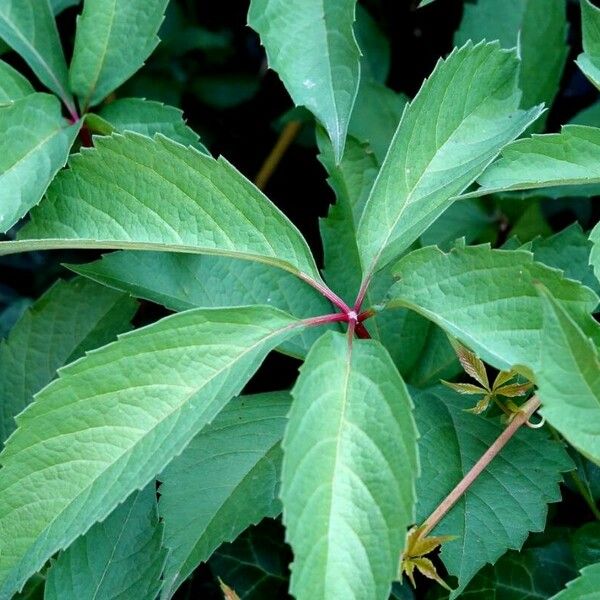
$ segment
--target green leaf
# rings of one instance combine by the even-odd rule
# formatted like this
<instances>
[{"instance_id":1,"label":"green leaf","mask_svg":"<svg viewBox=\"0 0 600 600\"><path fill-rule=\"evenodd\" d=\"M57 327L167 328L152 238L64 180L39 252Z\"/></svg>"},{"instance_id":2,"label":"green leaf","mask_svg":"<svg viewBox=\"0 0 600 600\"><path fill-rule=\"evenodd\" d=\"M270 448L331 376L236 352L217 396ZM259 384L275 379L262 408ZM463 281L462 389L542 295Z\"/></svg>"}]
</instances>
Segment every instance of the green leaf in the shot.
<instances>
[{"instance_id":1,"label":"green leaf","mask_svg":"<svg viewBox=\"0 0 600 600\"><path fill-rule=\"evenodd\" d=\"M587 523L575 531L571 539L573 555L579 569L590 564L600 561L600 522L596 521Z\"/></svg>"},{"instance_id":2,"label":"green leaf","mask_svg":"<svg viewBox=\"0 0 600 600\"><path fill-rule=\"evenodd\" d=\"M181 584L201 562L205 562L223 542L231 542L249 526L258 522L266 516L276 517L282 510L278 496L282 454L280 443L287 420L290 403L289 393L273 393L253 396L243 396L234 400L220 413L212 424L202 430L190 443L181 456L177 457L159 478L163 482L160 488L160 514L165 526L164 544L169 551L164 574L163 598L170 598ZM196 502L190 503L190 497L196 498Z\"/></svg>"},{"instance_id":3,"label":"green leaf","mask_svg":"<svg viewBox=\"0 0 600 600\"><path fill-rule=\"evenodd\" d=\"M576 573L569 547L568 540L559 539L547 544L528 548L519 552L511 551L501 557L495 565L488 565L475 576L459 598L467 600L495 600L500 597L504 600L547 599L563 587Z\"/></svg>"},{"instance_id":4,"label":"green leaf","mask_svg":"<svg viewBox=\"0 0 600 600\"><path fill-rule=\"evenodd\" d=\"M468 196L480 196L501 191L534 189L562 185L600 184L600 129L577 125L567 125L562 128L561 133L540 135L534 135L530 138L519 140L507 146L502 152L502 157L488 168L478 180L481 187Z\"/></svg>"},{"instance_id":5,"label":"green leaf","mask_svg":"<svg viewBox=\"0 0 600 600\"><path fill-rule=\"evenodd\" d=\"M548 502L560 501L559 484L562 480L561 472L569 470L572 464L562 445L549 438L545 432L522 428L501 451L433 531L433 535L456 535L458 539L444 544L440 555L449 573L458 577L458 587L450 597L456 597L479 570L487 563L494 563L508 548L519 549L531 531L542 531L545 525ZM419 447L423 472L417 483L417 522L422 522L437 506L455 486L502 432L504 428L499 422L466 412L472 405L472 399L439 386L419 393L415 398L417 424L420 434Z\"/></svg>"},{"instance_id":6,"label":"green leaf","mask_svg":"<svg viewBox=\"0 0 600 600\"><path fill-rule=\"evenodd\" d=\"M460 46L469 40L475 42L498 39L504 48L518 47L521 61L519 86L523 93L522 106L528 108L544 102L547 107L551 106L556 95L568 52L566 41L567 31L566 4L565 0L479 0L476 4L466 3L461 24L454 38L455 45ZM537 129L543 128L543 118L536 123Z\"/></svg>"},{"instance_id":7,"label":"green leaf","mask_svg":"<svg viewBox=\"0 0 600 600\"><path fill-rule=\"evenodd\" d=\"M566 589L552 597L551 600L595 600L599 597L600 581L600 563L596 563L581 570L581 576L567 584Z\"/></svg>"},{"instance_id":8,"label":"green leaf","mask_svg":"<svg viewBox=\"0 0 600 600\"><path fill-rule=\"evenodd\" d=\"M54 14L57 15L66 9L79 4L81 0L50 0L51 7Z\"/></svg>"},{"instance_id":9,"label":"green leaf","mask_svg":"<svg viewBox=\"0 0 600 600\"><path fill-rule=\"evenodd\" d=\"M0 60L0 105L10 103L20 99L30 94L34 93L34 89L26 78L4 61Z\"/></svg>"},{"instance_id":10,"label":"green leaf","mask_svg":"<svg viewBox=\"0 0 600 600\"><path fill-rule=\"evenodd\" d=\"M97 262L81 265L70 265L71 269L98 282L163 305L172 310L179 311L202 307L221 307L257 304L270 305L283 310L297 317L304 318L327 314L332 308L330 303L318 292L287 272L260 263L232 260L227 257L147 252L124 252L110 253ZM283 344L280 348L283 352L302 358L322 333L318 328L308 328Z\"/></svg>"},{"instance_id":11,"label":"green leaf","mask_svg":"<svg viewBox=\"0 0 600 600\"><path fill-rule=\"evenodd\" d=\"M70 160L70 168L59 175L50 188L46 199L31 215L32 220L20 232L20 241L0 244L0 254L43 248L117 248L215 254L268 263L296 274L300 272L319 280L319 273L309 249L301 234L265 196L223 158L216 160L159 135L153 139L133 133L95 139L95 149L87 149Z\"/></svg>"},{"instance_id":12,"label":"green leaf","mask_svg":"<svg viewBox=\"0 0 600 600\"><path fill-rule=\"evenodd\" d=\"M93 526L84 536L76 540L66 551L61 553L48 572L44 600L63 600L70 598L81 600L141 598L155 598L161 584L160 578L166 553L161 547L162 527L158 517L155 483L151 482L144 490L134 493L121 505L110 514L106 520Z\"/></svg>"},{"instance_id":13,"label":"green leaf","mask_svg":"<svg viewBox=\"0 0 600 600\"><path fill-rule=\"evenodd\" d=\"M293 548L295 558L292 567L291 592L298 600L318 598L327 599L352 597L359 589L362 597L386 600L398 568L399 556L404 546L407 526L413 522L414 483L418 470L415 428L411 412L411 401L405 386L385 349L376 341L355 340L350 348L346 335L331 333L325 334L311 349L293 391L294 399L283 443L284 453L281 493L287 537Z\"/></svg>"},{"instance_id":14,"label":"green leaf","mask_svg":"<svg viewBox=\"0 0 600 600\"><path fill-rule=\"evenodd\" d=\"M0 231L5 232L9 229L35 205L39 202L57 172L66 164L70 149L79 130L80 122L69 126L66 120L62 117L60 104L57 98L51 95L38 93L26 96L0 108Z\"/></svg>"},{"instance_id":15,"label":"green leaf","mask_svg":"<svg viewBox=\"0 0 600 600\"><path fill-rule=\"evenodd\" d=\"M544 325L541 341L541 366L538 372L538 393L542 403L542 413L551 425L555 428L576 448L590 459L600 465L600 363L597 347L572 319L568 312L545 291L540 288L544 317Z\"/></svg>"},{"instance_id":16,"label":"green leaf","mask_svg":"<svg viewBox=\"0 0 600 600\"><path fill-rule=\"evenodd\" d=\"M291 597L287 594L289 573L288 562L289 549L285 546L283 529L279 522L266 518L257 526L248 529L231 544L225 544L218 549L210 560L211 571L235 590L241 600L264 600L268 598L286 600Z\"/></svg>"},{"instance_id":17,"label":"green leaf","mask_svg":"<svg viewBox=\"0 0 600 600\"><path fill-rule=\"evenodd\" d=\"M8 441L0 459L3 466L0 472L0 597L10 597L56 551L67 546L94 523L103 519L134 490L142 488L182 451L201 428L210 422L247 381L270 351L304 324L280 311L266 307L244 307L233 309L199 309L177 314L123 336L118 341L93 352L60 371L59 378L37 395L36 400L17 419L18 428Z\"/></svg>"},{"instance_id":18,"label":"green leaf","mask_svg":"<svg viewBox=\"0 0 600 600\"><path fill-rule=\"evenodd\" d=\"M579 55L576 62L581 70L591 83L592 83L600 90L600 9L595 6L590 0L580 0L582 25L582 39L584 52Z\"/></svg>"},{"instance_id":19,"label":"green leaf","mask_svg":"<svg viewBox=\"0 0 600 600\"><path fill-rule=\"evenodd\" d=\"M84 109L97 104L128 79L143 66L145 61L159 43L158 30L163 19L168 0L85 0L83 12L78 20L73 57L70 67L69 78L71 89L79 98Z\"/></svg>"},{"instance_id":20,"label":"green leaf","mask_svg":"<svg viewBox=\"0 0 600 600\"><path fill-rule=\"evenodd\" d=\"M526 112L518 110L520 94L517 88L518 62L515 52L500 49L498 43L473 45L469 43L454 52L445 60L438 62L434 72L405 111L370 195L358 228L358 243L366 276L393 260L428 228L466 187L470 185L506 144L519 135L540 113L539 107Z\"/></svg>"},{"instance_id":21,"label":"green leaf","mask_svg":"<svg viewBox=\"0 0 600 600\"><path fill-rule=\"evenodd\" d=\"M268 57L269 66L277 72L296 105L302 105L312 111L326 129L333 144L336 163L342 159L350 117L358 89L360 77L360 52L353 33L356 1L352 0L252 0L248 16L248 23L260 36Z\"/></svg>"},{"instance_id":22,"label":"green leaf","mask_svg":"<svg viewBox=\"0 0 600 600\"><path fill-rule=\"evenodd\" d=\"M588 333L599 340L600 330L589 314L597 305L599 299L591 290L572 280L564 279L559 271L534 262L532 254L525 251L494 250L485 245L454 249L446 254L434 246L412 252L396 264L395 270L400 279L391 289L389 307L403 306L415 310L433 321L469 348L483 360L501 370L508 371L515 366L531 379L539 367L543 324L543 307L533 283L542 283Z\"/></svg>"},{"instance_id":23,"label":"green leaf","mask_svg":"<svg viewBox=\"0 0 600 600\"><path fill-rule=\"evenodd\" d=\"M593 245L590 254L590 263L592 266L596 277L600 282L600 223L594 227L591 233L589 238Z\"/></svg>"},{"instance_id":24,"label":"green leaf","mask_svg":"<svg viewBox=\"0 0 600 600\"><path fill-rule=\"evenodd\" d=\"M137 308L137 303L126 295L96 284L80 277L68 282L59 281L26 311L11 331L9 337L0 343L0 446L15 428L15 418L32 400L34 395L50 382L55 376L57 369L81 356L87 351L110 342L119 334L130 328L130 321Z\"/></svg>"},{"instance_id":25,"label":"green leaf","mask_svg":"<svg viewBox=\"0 0 600 600\"><path fill-rule=\"evenodd\" d=\"M549 266L563 270L566 277L576 280L593 289L596 293L600 292L600 284L596 279L589 263L592 245L578 223L574 223L563 230L547 238L538 238L533 240L531 247L535 260Z\"/></svg>"},{"instance_id":26,"label":"green leaf","mask_svg":"<svg viewBox=\"0 0 600 600\"><path fill-rule=\"evenodd\" d=\"M100 109L100 116L110 123L117 132L133 131L151 137L158 133L184 145L192 145L202 152L209 154L205 147L200 143L198 135L190 128L186 124L183 118L183 111L171 106L167 106L159 102L145 100L140 98L123 98L110 103Z\"/></svg>"},{"instance_id":27,"label":"green leaf","mask_svg":"<svg viewBox=\"0 0 600 600\"><path fill-rule=\"evenodd\" d=\"M387 153L389 146L408 100L403 94L399 94L379 82L370 80L362 80L359 89L349 126L348 134L363 142L367 142L372 149L379 164L383 162Z\"/></svg>"},{"instance_id":28,"label":"green leaf","mask_svg":"<svg viewBox=\"0 0 600 600\"><path fill-rule=\"evenodd\" d=\"M66 64L61 44L49 0L4 0L0 5L0 37L11 47L20 54L40 80L45 85L62 99L73 114L75 110L72 97L68 89L68 80Z\"/></svg>"},{"instance_id":29,"label":"green leaf","mask_svg":"<svg viewBox=\"0 0 600 600\"><path fill-rule=\"evenodd\" d=\"M361 51L361 79L376 81L383 83L387 80L389 73L391 61L391 51L390 42L368 10L358 3L356 6L356 24L355 26L356 38Z\"/></svg>"}]
</instances>

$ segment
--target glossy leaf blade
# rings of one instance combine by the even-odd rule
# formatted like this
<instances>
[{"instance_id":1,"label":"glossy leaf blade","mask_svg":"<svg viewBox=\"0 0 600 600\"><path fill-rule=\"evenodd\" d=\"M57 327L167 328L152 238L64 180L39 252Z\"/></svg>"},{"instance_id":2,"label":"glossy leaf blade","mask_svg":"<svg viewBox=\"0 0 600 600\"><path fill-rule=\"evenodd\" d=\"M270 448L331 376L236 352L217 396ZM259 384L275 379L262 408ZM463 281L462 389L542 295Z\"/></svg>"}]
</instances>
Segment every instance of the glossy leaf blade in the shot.
<instances>
[{"instance_id":1,"label":"glossy leaf blade","mask_svg":"<svg viewBox=\"0 0 600 600\"><path fill-rule=\"evenodd\" d=\"M0 343L0 446L16 427L14 418L33 400L33 396L55 377L57 369L81 356L87 351L110 342L119 334L130 329L130 321L137 308L137 303L125 294L107 288L81 278L77 278L69 282L59 281L28 309L12 329L8 338Z\"/></svg>"},{"instance_id":2,"label":"glossy leaf blade","mask_svg":"<svg viewBox=\"0 0 600 600\"><path fill-rule=\"evenodd\" d=\"M0 4L0 37L10 46L23 57L42 83L64 100L70 108L74 109L72 98L68 90L67 75L67 68L61 44L49 0L3 0Z\"/></svg>"},{"instance_id":3,"label":"glossy leaf blade","mask_svg":"<svg viewBox=\"0 0 600 600\"><path fill-rule=\"evenodd\" d=\"M284 313L267 307L242 307L237 309L194 310L168 317L154 324L130 333L61 370L59 378L37 395L36 400L17 419L18 428L9 439L0 458L0 554L0 597L11 596L56 551L67 546L96 522L103 519L132 492L143 487L182 451L200 429L212 420L253 374L269 351L294 332L302 324Z\"/></svg>"},{"instance_id":4,"label":"glossy leaf blade","mask_svg":"<svg viewBox=\"0 0 600 600\"><path fill-rule=\"evenodd\" d=\"M258 32L265 47L270 67L278 73L296 105L302 105L311 110L327 130L333 145L337 163L342 157L348 125L358 89L360 77L360 52L354 36L355 2L351 0L252 0L248 17L249 25Z\"/></svg>"},{"instance_id":5,"label":"glossy leaf blade","mask_svg":"<svg viewBox=\"0 0 600 600\"><path fill-rule=\"evenodd\" d=\"M73 57L70 68L69 78L72 91L80 98L83 107L94 106L141 68L158 43L157 33L163 19L168 0L85 0L83 12L78 20Z\"/></svg>"},{"instance_id":6,"label":"glossy leaf blade","mask_svg":"<svg viewBox=\"0 0 600 600\"><path fill-rule=\"evenodd\" d=\"M562 445L549 438L545 432L522 428L501 451L433 531L432 535L456 535L457 539L444 544L440 555L448 571L458 578L458 587L450 597L455 598L485 563L493 563L509 548L520 549L530 531L542 531L546 525L547 503L560 501L559 483L563 480L561 473L572 468L572 464ZM418 510L417 522L423 522L485 452L504 429L503 425L491 419L465 412L472 404L472 400L439 385L419 393L415 400L417 425L421 435L419 443L423 472L417 483Z\"/></svg>"},{"instance_id":7,"label":"glossy leaf blade","mask_svg":"<svg viewBox=\"0 0 600 600\"><path fill-rule=\"evenodd\" d=\"M95 139L96 147L73 157L69 168L54 181L45 200L31 215L31 222L20 231L20 241L0 244L0 254L43 248L70 247L122 248L214 254L264 262L295 273L302 272L318 280L320 276L309 248L299 232L265 196L223 158L216 160L161 136L152 139L133 133Z\"/></svg>"},{"instance_id":8,"label":"glossy leaf blade","mask_svg":"<svg viewBox=\"0 0 600 600\"><path fill-rule=\"evenodd\" d=\"M518 136L541 113L538 108L525 112L518 109L520 94L517 88L518 61L514 52L500 49L498 43L473 45L469 43L437 64L436 68L404 113L372 190L358 228L358 240L364 271L368 276L394 259L427 229L465 188L473 182L506 144Z\"/></svg>"},{"instance_id":9,"label":"glossy leaf blade","mask_svg":"<svg viewBox=\"0 0 600 600\"><path fill-rule=\"evenodd\" d=\"M479 196L501 191L522 190L567 185L583 185L600 183L600 129L579 125L568 125L563 127L561 133L553 134L537 135L517 141L507 146L502 152L501 158L489 167L478 180L481 187L475 192L468 195Z\"/></svg>"},{"instance_id":10,"label":"glossy leaf blade","mask_svg":"<svg viewBox=\"0 0 600 600\"><path fill-rule=\"evenodd\" d=\"M79 538L65 551L61 553L48 572L44 600L63 600L69 598L80 600L143 598L155 598L162 583L160 579L166 552L161 546L163 528L158 516L155 483L151 482L144 490L135 492L108 516L106 520L93 526L83 537Z\"/></svg>"},{"instance_id":11,"label":"glossy leaf blade","mask_svg":"<svg viewBox=\"0 0 600 600\"><path fill-rule=\"evenodd\" d=\"M318 598L328 599L354 597L359 593L364 598L387 599L398 568L399 555L404 546L407 526L413 522L414 484L418 469L415 427L411 411L411 401L405 386L385 349L376 341L355 341L350 349L346 335L327 333L312 347L293 391L294 399L283 443L284 453L281 493L287 537L292 546L295 558L292 567L291 593L299 600Z\"/></svg>"},{"instance_id":12,"label":"glossy leaf blade","mask_svg":"<svg viewBox=\"0 0 600 600\"><path fill-rule=\"evenodd\" d=\"M105 285L163 305L172 310L179 311L198 308L237 306L259 304L273 306L300 318L307 318L330 313L333 307L321 294L291 274L264 264L234 260L225 257L151 252L114 252L93 263L69 266L72 270ZM303 359L309 349L322 333L319 328L309 328L283 343L279 350Z\"/></svg>"},{"instance_id":13,"label":"glossy leaf blade","mask_svg":"<svg viewBox=\"0 0 600 600\"><path fill-rule=\"evenodd\" d=\"M0 231L5 232L9 229L34 206L39 202L56 174L66 164L70 149L80 128L79 122L69 126L66 120L62 117L60 103L55 97L45 94L31 94L5 106L0 106Z\"/></svg>"},{"instance_id":14,"label":"glossy leaf blade","mask_svg":"<svg viewBox=\"0 0 600 600\"><path fill-rule=\"evenodd\" d=\"M26 78L4 61L0 60L0 105L10 103L20 99L30 94L34 93L34 89Z\"/></svg>"},{"instance_id":15,"label":"glossy leaf blade","mask_svg":"<svg viewBox=\"0 0 600 600\"><path fill-rule=\"evenodd\" d=\"M165 524L165 545L169 550L164 576L163 598L170 598L179 586L201 562L205 562L222 543L232 541L248 527L267 516L276 517L281 511L281 505L278 497L282 454L280 443L287 420L291 397L285 393L272 393L253 396L242 396L234 400L220 413L212 424L204 428L191 442L182 454L171 463L160 477L160 515Z\"/></svg>"},{"instance_id":16,"label":"glossy leaf blade","mask_svg":"<svg viewBox=\"0 0 600 600\"><path fill-rule=\"evenodd\" d=\"M446 254L433 246L410 253L394 267L400 280L390 289L390 307L401 306L412 308L433 321L473 351L483 360L501 370L519 367L531 378L539 368L543 323L543 308L533 283L542 283L589 335L598 340L599 329L589 314L597 306L598 298L591 290L572 280L564 279L559 271L534 262L531 254L524 251L493 250L486 245L454 249Z\"/></svg>"},{"instance_id":17,"label":"glossy leaf blade","mask_svg":"<svg viewBox=\"0 0 600 600\"><path fill-rule=\"evenodd\" d=\"M540 290L544 312L544 326L541 343L541 367L538 373L539 396L542 402L542 413L555 428L577 449L600 465L600 361L597 348L568 314L547 292Z\"/></svg>"}]
</instances>

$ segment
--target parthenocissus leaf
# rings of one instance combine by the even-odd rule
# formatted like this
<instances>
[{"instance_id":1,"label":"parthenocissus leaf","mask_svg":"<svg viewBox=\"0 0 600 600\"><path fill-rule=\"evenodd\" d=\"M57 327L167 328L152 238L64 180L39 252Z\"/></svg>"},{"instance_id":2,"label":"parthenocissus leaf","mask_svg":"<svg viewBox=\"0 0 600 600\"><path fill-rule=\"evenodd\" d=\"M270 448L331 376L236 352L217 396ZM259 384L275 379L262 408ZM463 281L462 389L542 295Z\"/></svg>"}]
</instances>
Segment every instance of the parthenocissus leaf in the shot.
<instances>
[{"instance_id":1,"label":"parthenocissus leaf","mask_svg":"<svg viewBox=\"0 0 600 600\"><path fill-rule=\"evenodd\" d=\"M19 241L0 243L0 254L47 248L71 247L122 248L216 254L265 262L295 273L301 272L317 280L320 276L308 246L298 230L260 191L223 158L216 159L158 135L153 139L134 133L96 138L94 149L85 149L70 160L69 167L56 178L45 199L31 214L31 222L20 230Z\"/></svg>"},{"instance_id":2,"label":"parthenocissus leaf","mask_svg":"<svg viewBox=\"0 0 600 600\"><path fill-rule=\"evenodd\" d=\"M462 191L474 181L505 145L524 131L526 127L540 115L540 107L525 111L519 110L520 93L517 87L519 62L515 52L501 49L498 42L473 46L470 42L440 62L404 113L373 187L358 227L358 243L364 271L368 276L398 256L433 223Z\"/></svg>"},{"instance_id":3,"label":"parthenocissus leaf","mask_svg":"<svg viewBox=\"0 0 600 600\"><path fill-rule=\"evenodd\" d=\"M60 371L60 376L36 396L36 400L17 418L17 429L8 440L0 460L0 598L11 597L54 552L67 546L96 522L103 519L132 492L143 487L182 451L200 429L212 420L253 374L269 351L303 324L279 310L266 307L241 307L230 309L197 309L167 317L154 324L124 335L117 341L91 353Z\"/></svg>"},{"instance_id":4,"label":"parthenocissus leaf","mask_svg":"<svg viewBox=\"0 0 600 600\"><path fill-rule=\"evenodd\" d=\"M407 528L414 520L414 484L418 471L416 432L408 392L389 355L379 342L372 340L355 340L350 347L346 335L330 332L323 335L310 351L293 391L294 398L283 443L284 453L281 496L283 503L287 538L294 552L290 592L299 600L319 599L328 600L356 597L387 600L405 542Z\"/></svg>"}]
</instances>

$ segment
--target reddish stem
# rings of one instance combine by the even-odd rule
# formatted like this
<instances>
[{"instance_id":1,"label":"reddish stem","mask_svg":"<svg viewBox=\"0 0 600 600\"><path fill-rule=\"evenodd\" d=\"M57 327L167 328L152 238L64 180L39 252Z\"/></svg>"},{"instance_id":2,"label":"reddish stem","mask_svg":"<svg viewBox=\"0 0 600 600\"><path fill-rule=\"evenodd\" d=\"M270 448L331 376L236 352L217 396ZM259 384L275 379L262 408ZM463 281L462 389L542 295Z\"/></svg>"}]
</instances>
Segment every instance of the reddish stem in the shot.
<instances>
[{"instance_id":1,"label":"reddish stem","mask_svg":"<svg viewBox=\"0 0 600 600\"><path fill-rule=\"evenodd\" d=\"M304 320L304 323L309 326L315 326L337 322L348 322L348 318L347 314L343 313L333 313L331 314L309 318Z\"/></svg>"},{"instance_id":2,"label":"reddish stem","mask_svg":"<svg viewBox=\"0 0 600 600\"><path fill-rule=\"evenodd\" d=\"M371 339L371 337L368 331L364 325L360 322L357 322L355 329L356 335L361 339Z\"/></svg>"},{"instance_id":3,"label":"reddish stem","mask_svg":"<svg viewBox=\"0 0 600 600\"><path fill-rule=\"evenodd\" d=\"M93 140L92 135L87 125L83 125L80 131L80 135L81 141L83 147L93 147Z\"/></svg>"},{"instance_id":4,"label":"reddish stem","mask_svg":"<svg viewBox=\"0 0 600 600\"><path fill-rule=\"evenodd\" d=\"M354 309L357 313L360 312L361 307L366 295L371 280L371 276L368 276L362 283L360 288L354 305Z\"/></svg>"},{"instance_id":5,"label":"reddish stem","mask_svg":"<svg viewBox=\"0 0 600 600\"><path fill-rule=\"evenodd\" d=\"M334 305L347 315L351 310L349 306L326 285L315 280L309 276L303 273L299 273L299 277L318 291Z\"/></svg>"}]
</instances>

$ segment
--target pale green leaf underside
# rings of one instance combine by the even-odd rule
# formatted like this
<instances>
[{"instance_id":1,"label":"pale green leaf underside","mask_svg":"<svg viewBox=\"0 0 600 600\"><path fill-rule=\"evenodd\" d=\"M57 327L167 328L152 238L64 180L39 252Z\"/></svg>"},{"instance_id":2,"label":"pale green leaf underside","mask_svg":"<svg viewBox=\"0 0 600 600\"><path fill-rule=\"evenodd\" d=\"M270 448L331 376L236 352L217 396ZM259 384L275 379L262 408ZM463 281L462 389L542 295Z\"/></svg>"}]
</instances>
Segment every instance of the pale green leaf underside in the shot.
<instances>
[{"instance_id":1,"label":"pale green leaf underside","mask_svg":"<svg viewBox=\"0 0 600 600\"><path fill-rule=\"evenodd\" d=\"M418 470L415 427L412 415L410 398L403 382L385 349L376 341L355 340L350 350L347 335L327 332L311 349L293 391L294 398L283 443L284 453L281 496L283 501L287 540L291 543L295 558L292 566L291 593L299 600L320 598L324 600L356 597L387 600L398 566L399 555L404 546L406 529L414 519L414 483Z\"/></svg>"},{"instance_id":2,"label":"pale green leaf underside","mask_svg":"<svg viewBox=\"0 0 600 600\"><path fill-rule=\"evenodd\" d=\"M523 93L522 105L527 108L544 102L547 107L551 106L558 89L568 50L566 42L567 24L565 0L478 0L476 4L465 3L462 22L454 37L455 46L460 46L470 39L475 42L483 40L499 40L504 49L518 47L521 61L519 81L519 86ZM536 129L540 129L543 118L538 121Z\"/></svg>"},{"instance_id":3,"label":"pale green leaf underside","mask_svg":"<svg viewBox=\"0 0 600 600\"><path fill-rule=\"evenodd\" d=\"M534 262L532 254L525 251L494 250L485 245L454 249L446 254L434 246L415 251L399 261L395 268L399 281L391 287L389 307L405 306L423 314L470 348L485 361L502 370L509 370L514 366L524 367L526 375L533 377L540 365L543 313L541 302L533 283L542 283L588 333L598 339L600 335L598 328L589 314L597 305L598 297L588 288L575 281L563 278L561 272Z\"/></svg>"},{"instance_id":4,"label":"pale green leaf underside","mask_svg":"<svg viewBox=\"0 0 600 600\"><path fill-rule=\"evenodd\" d=\"M4 61L0 60L0 105L12 102L33 93L34 89L26 78Z\"/></svg>"},{"instance_id":5,"label":"pale green leaf underside","mask_svg":"<svg viewBox=\"0 0 600 600\"><path fill-rule=\"evenodd\" d=\"M590 0L580 0L582 23L582 39L584 52L579 55L576 62L583 73L596 88L600 89L600 9L595 6Z\"/></svg>"},{"instance_id":6,"label":"pale green leaf underside","mask_svg":"<svg viewBox=\"0 0 600 600\"><path fill-rule=\"evenodd\" d=\"M46 94L37 93L28 95L5 106L0 106L0 232L6 232L35 205L39 202L57 172L66 164L70 149L80 128L80 122L70 126L62 116L60 103L56 97Z\"/></svg>"},{"instance_id":7,"label":"pale green leaf underside","mask_svg":"<svg viewBox=\"0 0 600 600\"><path fill-rule=\"evenodd\" d=\"M348 126L360 79L360 52L353 33L355 10L355 0L252 0L248 17L249 25L258 32L265 47L270 67L277 72L296 105L302 105L311 110L327 130L333 145L336 161L340 160L343 153Z\"/></svg>"},{"instance_id":8,"label":"pale green leaf underside","mask_svg":"<svg viewBox=\"0 0 600 600\"><path fill-rule=\"evenodd\" d=\"M566 589L552 597L551 600L600 600L600 563L588 566L582 569L580 577L568 583Z\"/></svg>"},{"instance_id":9,"label":"pale green leaf underside","mask_svg":"<svg viewBox=\"0 0 600 600\"><path fill-rule=\"evenodd\" d=\"M122 98L103 106L99 113L117 132L133 131L151 137L158 133L184 145L192 145L205 154L209 154L205 147L200 143L198 135L190 128L186 124L181 110L174 107L165 105L159 102L146 100L139 98Z\"/></svg>"},{"instance_id":10,"label":"pale green leaf underside","mask_svg":"<svg viewBox=\"0 0 600 600\"><path fill-rule=\"evenodd\" d=\"M15 428L14 417L32 401L34 395L54 378L57 369L83 355L85 351L93 349L112 341L116 336L130 328L130 321L137 308L137 303L127 295L107 288L82 278L77 278L67 282L59 281L29 308L15 325L7 339L0 342L0 447Z\"/></svg>"},{"instance_id":11,"label":"pale green leaf underside","mask_svg":"<svg viewBox=\"0 0 600 600\"><path fill-rule=\"evenodd\" d=\"M183 453L172 462L161 476L160 499L160 515L165 524L165 545L169 550L164 576L163 598L169 598L199 564L207 560L222 543L232 541L250 525L258 522L266 516L275 517L282 511L278 496L282 454L280 443L286 423L291 398L288 393L278 392L253 396L243 396L231 401L211 425L207 426L192 440ZM190 498L197 499L190 504Z\"/></svg>"},{"instance_id":12,"label":"pale green leaf underside","mask_svg":"<svg viewBox=\"0 0 600 600\"><path fill-rule=\"evenodd\" d=\"M49 0L3 0L0 4L0 37L17 52L22 56L43 84L72 106L72 99L68 90L67 75L67 68L61 44Z\"/></svg>"},{"instance_id":13,"label":"pale green leaf underside","mask_svg":"<svg viewBox=\"0 0 600 600\"><path fill-rule=\"evenodd\" d=\"M144 490L135 492L108 516L106 520L93 526L84 536L76 540L66 551L62 552L47 573L44 600L126 600L155 598L162 583L160 579L166 552L161 546L163 528L158 518L155 481L152 481Z\"/></svg>"},{"instance_id":14,"label":"pale green leaf underside","mask_svg":"<svg viewBox=\"0 0 600 600\"><path fill-rule=\"evenodd\" d=\"M80 99L84 107L96 105L143 66L145 61L157 45L159 41L157 33L163 19L168 0L85 0L83 12L78 20L73 57L70 67L69 77L71 89Z\"/></svg>"},{"instance_id":15,"label":"pale green leaf underside","mask_svg":"<svg viewBox=\"0 0 600 600\"><path fill-rule=\"evenodd\" d=\"M59 372L59 378L46 387L17 419L18 428L9 439L0 460L3 466L0 472L0 597L9 597L56 551L67 546L96 522L104 518L133 491L143 487L182 451L200 429L212 420L253 374L269 351L298 330L302 324L283 312L267 307L244 307L232 309L199 309L177 314L123 336L118 341L93 352Z\"/></svg>"},{"instance_id":16,"label":"pale green leaf underside","mask_svg":"<svg viewBox=\"0 0 600 600\"><path fill-rule=\"evenodd\" d=\"M486 563L493 563L509 548L519 549L531 531L542 531L546 525L547 503L560 501L559 484L562 480L561 473L572 468L571 461L561 444L549 439L546 433L522 428L503 449L434 530L433 535L454 535L458 537L442 546L441 557L448 571L458 578L458 587L453 596L457 595ZM417 522L423 522L490 446L505 428L495 420L466 412L473 404L473 400L441 386L419 392L415 399L417 425L420 433L419 448L423 472L417 483L418 510Z\"/></svg>"},{"instance_id":17,"label":"pale green leaf underside","mask_svg":"<svg viewBox=\"0 0 600 600\"><path fill-rule=\"evenodd\" d=\"M427 229L465 188L470 185L506 144L518 136L540 113L539 107L526 112L518 110L520 95L517 84L519 62L514 51L501 50L498 42L473 46L470 42L438 63L434 71L405 111L374 185L358 228L358 240L364 271L369 274L393 260Z\"/></svg>"},{"instance_id":18,"label":"pale green leaf underside","mask_svg":"<svg viewBox=\"0 0 600 600\"><path fill-rule=\"evenodd\" d=\"M538 373L537 381L539 388L538 392L542 403L542 413L548 420L571 444L596 463L600 465L600 362L597 349L594 344L581 330L563 308L544 291L540 290L544 312L544 326L541 343L541 367Z\"/></svg>"},{"instance_id":19,"label":"pale green leaf underside","mask_svg":"<svg viewBox=\"0 0 600 600\"><path fill-rule=\"evenodd\" d=\"M71 158L68 170L63 171L54 181L45 199L31 214L31 221L18 233L21 241L0 243L0 254L47 248L106 248L152 250L222 255L268 263L295 273L302 272L318 280L320 276L308 246L298 230L264 195L223 158L217 160L158 135L153 139L133 133L96 138L95 147Z\"/></svg>"},{"instance_id":20,"label":"pale green leaf underside","mask_svg":"<svg viewBox=\"0 0 600 600\"><path fill-rule=\"evenodd\" d=\"M238 306L256 304L274 306L300 318L307 318L326 314L332 312L332 306L322 295L290 273L259 263L235 260L226 257L168 253L142 252L114 252L93 263L69 266L72 270L101 283L163 305L172 310L179 311L195 308ZM280 350L302 359L323 331L309 327L281 345Z\"/></svg>"},{"instance_id":21,"label":"pale green leaf underside","mask_svg":"<svg viewBox=\"0 0 600 600\"><path fill-rule=\"evenodd\" d=\"M581 125L565 125L560 133L539 135L517 141L507 146L502 152L501 158L490 166L478 179L480 188L467 196L480 196L500 191L535 189L555 186L596 184L600 183L600 129Z\"/></svg>"}]
</instances>

